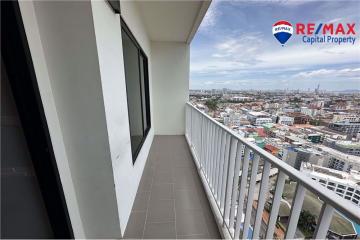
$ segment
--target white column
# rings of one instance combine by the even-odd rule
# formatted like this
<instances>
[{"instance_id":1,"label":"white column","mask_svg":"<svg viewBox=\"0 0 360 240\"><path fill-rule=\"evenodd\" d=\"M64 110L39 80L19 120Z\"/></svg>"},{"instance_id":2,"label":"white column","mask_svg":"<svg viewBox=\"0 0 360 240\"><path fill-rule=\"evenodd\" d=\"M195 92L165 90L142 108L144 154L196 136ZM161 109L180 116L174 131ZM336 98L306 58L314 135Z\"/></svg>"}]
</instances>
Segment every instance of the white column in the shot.
<instances>
[{"instance_id":1,"label":"white column","mask_svg":"<svg viewBox=\"0 0 360 240\"><path fill-rule=\"evenodd\" d=\"M260 156L256 154L254 159L252 163L251 179L250 179L248 195L247 200L246 208L245 219L244 223L243 230L242 238L245 239L247 238L247 235L250 224L252 208L255 190L255 188L257 173L260 157Z\"/></svg>"},{"instance_id":2,"label":"white column","mask_svg":"<svg viewBox=\"0 0 360 240\"><path fill-rule=\"evenodd\" d=\"M240 232L241 228L241 223L243 211L243 207L245 194L246 189L247 179L249 164L250 149L249 148L245 148L245 153L242 171L240 187L240 190L238 198L238 205L236 219L236 223L234 237L235 239L239 239Z\"/></svg>"},{"instance_id":3,"label":"white column","mask_svg":"<svg viewBox=\"0 0 360 240\"><path fill-rule=\"evenodd\" d=\"M325 239L332 219L332 215L334 211L334 208L330 205L324 202L320 213L319 218L315 232L314 237L316 239Z\"/></svg>"},{"instance_id":4,"label":"white column","mask_svg":"<svg viewBox=\"0 0 360 240\"><path fill-rule=\"evenodd\" d=\"M262 222L262 218L264 207L266 200L266 196L268 191L269 181L269 177L271 166L269 162L265 160L263 170L261 183L257 206L256 217L253 232L253 239L258 239L259 237L261 224Z\"/></svg>"},{"instance_id":5,"label":"white column","mask_svg":"<svg viewBox=\"0 0 360 240\"><path fill-rule=\"evenodd\" d=\"M293 202L290 215L290 220L289 220L285 238L288 239L293 239L296 231L299 218L303 203L306 191L304 186L299 183L297 185L296 191Z\"/></svg>"},{"instance_id":6,"label":"white column","mask_svg":"<svg viewBox=\"0 0 360 240\"><path fill-rule=\"evenodd\" d=\"M274 234L275 226L277 219L283 191L284 186L286 177L285 173L279 170L276 187L275 192L273 199L272 205L270 218L268 223L268 227L266 233L266 239L272 239Z\"/></svg>"}]
</instances>

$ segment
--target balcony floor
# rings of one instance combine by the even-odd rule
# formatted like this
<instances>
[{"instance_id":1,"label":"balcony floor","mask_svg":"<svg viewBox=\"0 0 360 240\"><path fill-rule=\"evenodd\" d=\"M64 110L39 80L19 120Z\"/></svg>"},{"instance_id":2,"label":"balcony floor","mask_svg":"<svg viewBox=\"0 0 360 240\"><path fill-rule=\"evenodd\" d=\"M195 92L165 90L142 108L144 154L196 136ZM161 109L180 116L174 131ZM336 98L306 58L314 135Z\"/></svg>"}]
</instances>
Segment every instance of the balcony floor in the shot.
<instances>
[{"instance_id":1,"label":"balcony floor","mask_svg":"<svg viewBox=\"0 0 360 240\"><path fill-rule=\"evenodd\" d=\"M125 238L150 238L154 239L165 238L178 239L191 238L197 239L204 238L221 238L212 212L191 154L184 136L155 136L150 151L130 217L125 234Z\"/></svg>"}]
</instances>

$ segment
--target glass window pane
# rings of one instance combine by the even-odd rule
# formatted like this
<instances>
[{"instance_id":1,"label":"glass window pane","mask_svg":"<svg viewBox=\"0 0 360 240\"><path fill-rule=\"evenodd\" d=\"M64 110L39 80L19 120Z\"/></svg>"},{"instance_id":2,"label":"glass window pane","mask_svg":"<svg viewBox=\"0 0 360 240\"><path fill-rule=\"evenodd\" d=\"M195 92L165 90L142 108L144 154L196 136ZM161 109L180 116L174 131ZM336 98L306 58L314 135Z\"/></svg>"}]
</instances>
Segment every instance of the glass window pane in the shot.
<instances>
[{"instance_id":1,"label":"glass window pane","mask_svg":"<svg viewBox=\"0 0 360 240\"><path fill-rule=\"evenodd\" d=\"M140 68L141 86L142 95L143 113L144 131L147 130L148 126L147 119L146 102L146 90L147 86L145 84L145 66L144 62L145 60L143 56L141 54L140 56Z\"/></svg>"},{"instance_id":2,"label":"glass window pane","mask_svg":"<svg viewBox=\"0 0 360 240\"><path fill-rule=\"evenodd\" d=\"M137 151L140 146L143 137L144 129L143 131L142 103L140 82L139 63L139 52L137 47L124 30L122 30L122 35L123 51L125 71L127 94L130 129L132 152L133 156Z\"/></svg>"}]
</instances>

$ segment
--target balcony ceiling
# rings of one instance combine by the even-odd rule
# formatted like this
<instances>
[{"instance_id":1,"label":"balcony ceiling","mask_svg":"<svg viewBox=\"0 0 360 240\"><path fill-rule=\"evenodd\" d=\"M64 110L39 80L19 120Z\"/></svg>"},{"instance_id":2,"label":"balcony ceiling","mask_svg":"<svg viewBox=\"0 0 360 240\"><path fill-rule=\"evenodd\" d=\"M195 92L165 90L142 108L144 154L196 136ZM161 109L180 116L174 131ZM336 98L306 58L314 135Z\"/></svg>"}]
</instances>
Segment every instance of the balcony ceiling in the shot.
<instances>
[{"instance_id":1,"label":"balcony ceiling","mask_svg":"<svg viewBox=\"0 0 360 240\"><path fill-rule=\"evenodd\" d=\"M190 43L200 24L209 6L211 1L195 1L137 1L138 6L140 11L148 33L152 41L162 41L185 42Z\"/></svg>"}]
</instances>

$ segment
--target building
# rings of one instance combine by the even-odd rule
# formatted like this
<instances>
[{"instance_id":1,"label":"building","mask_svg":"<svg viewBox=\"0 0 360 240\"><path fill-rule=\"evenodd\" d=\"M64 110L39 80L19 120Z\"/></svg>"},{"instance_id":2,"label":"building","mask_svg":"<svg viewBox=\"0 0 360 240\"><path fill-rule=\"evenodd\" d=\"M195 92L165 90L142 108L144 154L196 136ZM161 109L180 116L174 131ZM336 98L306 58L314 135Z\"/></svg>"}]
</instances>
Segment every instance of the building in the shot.
<instances>
[{"instance_id":1,"label":"building","mask_svg":"<svg viewBox=\"0 0 360 240\"><path fill-rule=\"evenodd\" d=\"M310 116L308 116L304 114L297 112L293 112L295 113L288 113L289 116L294 118L294 124L306 124L311 120Z\"/></svg>"},{"instance_id":2,"label":"building","mask_svg":"<svg viewBox=\"0 0 360 240\"><path fill-rule=\"evenodd\" d=\"M315 108L301 107L300 110L301 108L301 113L305 115L313 117L314 116L318 114L318 110Z\"/></svg>"},{"instance_id":3,"label":"building","mask_svg":"<svg viewBox=\"0 0 360 240\"><path fill-rule=\"evenodd\" d=\"M279 124L288 125L290 126L294 124L294 119L293 117L285 116L279 116L277 119L277 123Z\"/></svg>"},{"instance_id":4,"label":"building","mask_svg":"<svg viewBox=\"0 0 360 240\"><path fill-rule=\"evenodd\" d=\"M346 154L357 156L359 156L360 158L360 142L344 141L337 141L332 145L332 149L333 148L337 150Z\"/></svg>"},{"instance_id":5,"label":"building","mask_svg":"<svg viewBox=\"0 0 360 240\"><path fill-rule=\"evenodd\" d=\"M258 126L263 124L272 123L272 119L270 118L257 118L253 124L257 126Z\"/></svg>"},{"instance_id":6,"label":"building","mask_svg":"<svg viewBox=\"0 0 360 240\"><path fill-rule=\"evenodd\" d=\"M359 132L360 134L360 122L354 122L344 121L342 122L337 122L331 123L329 124L329 128L335 131L346 134L353 137L356 137Z\"/></svg>"},{"instance_id":7,"label":"building","mask_svg":"<svg viewBox=\"0 0 360 240\"><path fill-rule=\"evenodd\" d=\"M347 154L344 153L332 148L325 146L321 145L317 145L317 149L321 152L323 156L323 160L321 164L318 164L325 167L337 170L346 172L350 172L352 170L360 171L360 157Z\"/></svg>"},{"instance_id":8,"label":"building","mask_svg":"<svg viewBox=\"0 0 360 240\"><path fill-rule=\"evenodd\" d=\"M310 164L303 164L301 171L314 180L318 182L323 186L329 189L350 202L356 206L360 206L360 187L359 185L360 181L360 177L359 172L350 173L346 173L332 169Z\"/></svg>"},{"instance_id":9,"label":"building","mask_svg":"<svg viewBox=\"0 0 360 240\"><path fill-rule=\"evenodd\" d=\"M259 124L272 122L272 119L271 119L269 114L265 112L260 112L250 111L246 113L247 115L248 120L253 124L255 125L259 125ZM259 120L261 119L266 119L264 120ZM269 120L270 118L270 122Z\"/></svg>"},{"instance_id":10,"label":"building","mask_svg":"<svg viewBox=\"0 0 360 240\"><path fill-rule=\"evenodd\" d=\"M288 147L283 149L283 153L282 160L289 164L291 166L298 170L300 170L302 163L308 162L311 161L316 161L315 159L319 158L318 157L313 151L300 147Z\"/></svg>"},{"instance_id":11,"label":"building","mask_svg":"<svg viewBox=\"0 0 360 240\"><path fill-rule=\"evenodd\" d=\"M345 113L339 113L334 115L333 114L332 122L342 122L346 121L351 122L358 122L360 121L360 117L358 115Z\"/></svg>"},{"instance_id":12,"label":"building","mask_svg":"<svg viewBox=\"0 0 360 240\"><path fill-rule=\"evenodd\" d=\"M311 133L313 134L308 134L307 136L308 140L309 140L313 143L321 143L323 139L323 135L321 134L315 133Z\"/></svg>"}]
</instances>

